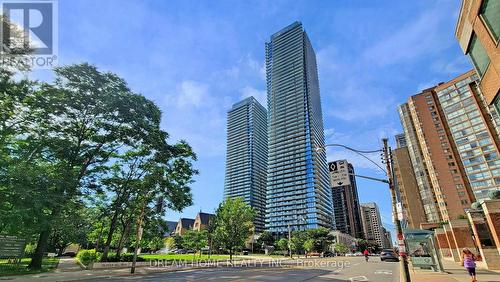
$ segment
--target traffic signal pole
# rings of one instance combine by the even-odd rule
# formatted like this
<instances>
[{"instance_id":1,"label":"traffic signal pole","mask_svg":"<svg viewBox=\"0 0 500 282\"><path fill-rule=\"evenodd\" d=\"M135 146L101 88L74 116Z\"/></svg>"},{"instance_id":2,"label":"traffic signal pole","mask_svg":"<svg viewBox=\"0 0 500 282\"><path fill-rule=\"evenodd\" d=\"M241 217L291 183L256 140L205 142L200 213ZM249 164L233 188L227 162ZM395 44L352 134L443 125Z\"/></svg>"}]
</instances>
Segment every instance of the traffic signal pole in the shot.
<instances>
[{"instance_id":1,"label":"traffic signal pole","mask_svg":"<svg viewBox=\"0 0 500 282\"><path fill-rule=\"evenodd\" d=\"M401 223L398 217L397 210L396 206L397 202L396 194L394 182L394 177L392 173L392 168L393 164L392 153L390 150L390 147L388 147L388 138L382 139L383 143L383 158L386 165L389 186L391 194L392 200L392 206L394 221L396 227L398 243L403 236L402 230ZM408 263L406 254L402 254L400 261L400 268L402 272L403 270L402 282L410 282L411 280L409 272Z\"/></svg>"}]
</instances>

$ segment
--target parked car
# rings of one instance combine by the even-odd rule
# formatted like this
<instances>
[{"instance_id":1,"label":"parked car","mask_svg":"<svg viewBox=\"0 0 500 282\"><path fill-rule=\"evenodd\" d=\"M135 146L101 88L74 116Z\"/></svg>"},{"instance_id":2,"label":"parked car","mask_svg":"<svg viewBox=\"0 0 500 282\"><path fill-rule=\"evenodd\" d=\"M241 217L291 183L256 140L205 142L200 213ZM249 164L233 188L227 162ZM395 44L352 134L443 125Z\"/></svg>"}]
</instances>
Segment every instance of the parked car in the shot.
<instances>
[{"instance_id":1,"label":"parked car","mask_svg":"<svg viewBox=\"0 0 500 282\"><path fill-rule=\"evenodd\" d=\"M183 249L179 249L174 252L176 254L186 254L187 252L188 251Z\"/></svg>"},{"instance_id":2,"label":"parked car","mask_svg":"<svg viewBox=\"0 0 500 282\"><path fill-rule=\"evenodd\" d=\"M335 253L330 251L327 251L323 253L323 257L335 257L336 255Z\"/></svg>"},{"instance_id":3,"label":"parked car","mask_svg":"<svg viewBox=\"0 0 500 282\"><path fill-rule=\"evenodd\" d=\"M64 256L74 257L76 256L76 252L72 251L69 251L65 252L61 255Z\"/></svg>"},{"instance_id":4,"label":"parked car","mask_svg":"<svg viewBox=\"0 0 500 282\"><path fill-rule=\"evenodd\" d=\"M353 254L355 255L353 256L363 256L363 253L359 252L357 252Z\"/></svg>"},{"instance_id":5,"label":"parked car","mask_svg":"<svg viewBox=\"0 0 500 282\"><path fill-rule=\"evenodd\" d=\"M399 258L395 251L391 249L385 249L380 253L380 257L381 261L399 261Z\"/></svg>"}]
</instances>

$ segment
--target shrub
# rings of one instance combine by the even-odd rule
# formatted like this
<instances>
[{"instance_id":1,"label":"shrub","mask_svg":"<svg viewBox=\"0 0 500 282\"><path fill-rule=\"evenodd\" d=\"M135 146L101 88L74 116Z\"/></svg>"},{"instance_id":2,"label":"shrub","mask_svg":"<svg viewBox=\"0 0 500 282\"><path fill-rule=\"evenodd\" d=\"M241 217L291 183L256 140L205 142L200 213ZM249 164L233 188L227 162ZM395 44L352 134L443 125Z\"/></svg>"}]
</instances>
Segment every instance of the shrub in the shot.
<instances>
[{"instance_id":1,"label":"shrub","mask_svg":"<svg viewBox=\"0 0 500 282\"><path fill-rule=\"evenodd\" d=\"M95 251L97 250L94 249L90 249L92 250L81 250L77 253L76 257L83 265L87 266L91 264L92 262L99 261L101 256L101 254Z\"/></svg>"},{"instance_id":2,"label":"shrub","mask_svg":"<svg viewBox=\"0 0 500 282\"><path fill-rule=\"evenodd\" d=\"M31 257L35 253L36 249L36 244L28 243L25 247L24 252L26 256Z\"/></svg>"},{"instance_id":3,"label":"shrub","mask_svg":"<svg viewBox=\"0 0 500 282\"><path fill-rule=\"evenodd\" d=\"M121 254L120 258L118 259L115 253L109 253L107 258L107 262L132 262L133 258L133 253L127 253ZM138 256L136 260L137 261L145 261L145 259L141 257ZM100 258L101 258L100 255L96 261L101 261Z\"/></svg>"}]
</instances>

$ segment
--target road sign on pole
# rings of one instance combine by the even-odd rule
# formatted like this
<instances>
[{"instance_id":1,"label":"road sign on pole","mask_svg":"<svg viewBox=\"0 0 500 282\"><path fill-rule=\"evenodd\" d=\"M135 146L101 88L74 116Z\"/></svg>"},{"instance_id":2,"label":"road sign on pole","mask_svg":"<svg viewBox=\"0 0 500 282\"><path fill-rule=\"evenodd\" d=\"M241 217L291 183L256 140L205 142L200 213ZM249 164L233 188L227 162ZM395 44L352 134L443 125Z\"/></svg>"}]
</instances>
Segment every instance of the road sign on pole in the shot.
<instances>
[{"instance_id":1,"label":"road sign on pole","mask_svg":"<svg viewBox=\"0 0 500 282\"><path fill-rule=\"evenodd\" d=\"M347 160L336 160L338 161L330 162L329 165L330 177L331 187L338 187L343 186L350 185L350 177L348 168L348 164Z\"/></svg>"}]
</instances>

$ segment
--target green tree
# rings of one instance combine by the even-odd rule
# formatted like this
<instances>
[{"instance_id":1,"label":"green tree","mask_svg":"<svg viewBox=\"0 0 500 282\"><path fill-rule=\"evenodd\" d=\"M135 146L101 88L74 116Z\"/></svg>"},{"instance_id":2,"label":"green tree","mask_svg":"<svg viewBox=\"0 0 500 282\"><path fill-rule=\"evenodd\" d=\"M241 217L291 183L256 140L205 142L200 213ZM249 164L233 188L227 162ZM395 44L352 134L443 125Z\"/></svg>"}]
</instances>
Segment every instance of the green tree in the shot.
<instances>
[{"instance_id":1,"label":"green tree","mask_svg":"<svg viewBox=\"0 0 500 282\"><path fill-rule=\"evenodd\" d=\"M196 230L189 230L182 236L183 240L183 245L190 250L194 251L193 256L194 257L196 252L199 252L201 258L201 249L207 246L208 241L207 236L207 231L205 230L198 231Z\"/></svg>"},{"instance_id":2,"label":"green tree","mask_svg":"<svg viewBox=\"0 0 500 282\"><path fill-rule=\"evenodd\" d=\"M49 238L49 250L58 250L58 255L61 255L66 247L73 243L83 246L87 246L87 234L90 233L91 221L90 223L91 218L88 218L88 212L84 204L78 201L73 201L68 204L60 215L55 221L54 227Z\"/></svg>"},{"instance_id":3,"label":"green tree","mask_svg":"<svg viewBox=\"0 0 500 282\"><path fill-rule=\"evenodd\" d=\"M341 243L335 243L334 248L335 252L343 254L347 253L349 251L348 247Z\"/></svg>"},{"instance_id":4,"label":"green tree","mask_svg":"<svg viewBox=\"0 0 500 282\"><path fill-rule=\"evenodd\" d=\"M214 232L214 240L225 250L229 252L230 256L230 260L232 260L232 255L236 249L244 246L246 240L248 240L252 233L253 227L253 221L255 213L251 207L238 197L239 198L230 198L221 203L216 211L214 221L216 226Z\"/></svg>"},{"instance_id":5,"label":"green tree","mask_svg":"<svg viewBox=\"0 0 500 282\"><path fill-rule=\"evenodd\" d=\"M155 251L159 250L165 246L164 242L161 237L155 237L148 242L148 247L151 251Z\"/></svg>"},{"instance_id":6,"label":"green tree","mask_svg":"<svg viewBox=\"0 0 500 282\"><path fill-rule=\"evenodd\" d=\"M278 249L282 251L283 251L283 255L285 255L288 249L288 240L286 238L282 238L278 240L276 244Z\"/></svg>"},{"instance_id":7,"label":"green tree","mask_svg":"<svg viewBox=\"0 0 500 282\"><path fill-rule=\"evenodd\" d=\"M313 251L315 246L315 240L311 238L307 239L306 239L304 243L304 248L307 253L306 252L306 257L308 252L309 253Z\"/></svg>"},{"instance_id":8,"label":"green tree","mask_svg":"<svg viewBox=\"0 0 500 282\"><path fill-rule=\"evenodd\" d=\"M183 249L184 247L183 243L183 239L182 236L181 236L177 234L173 237L174 239L174 247L178 249Z\"/></svg>"},{"instance_id":9,"label":"green tree","mask_svg":"<svg viewBox=\"0 0 500 282\"><path fill-rule=\"evenodd\" d=\"M95 189L100 189L103 176L108 176L109 164L115 162L118 153L127 152L139 147L147 148L151 169L138 183L134 183L136 196L133 200L133 217L148 222L147 209L151 203L161 199L165 207L172 207L177 210L191 204L189 184L194 173L190 163L196 157L185 141L171 146L166 141L168 134L160 129L161 112L155 104L142 96L131 91L122 79L113 74L100 72L94 67L87 64L62 67L55 69L55 82L38 84L25 81L15 82L2 71L0 98L0 191L2 195L0 202L0 232L9 232L28 235L37 234L37 248L30 265L32 269L41 269L41 260L51 234L68 203ZM146 185L151 185L153 193L146 192Z\"/></svg>"},{"instance_id":10,"label":"green tree","mask_svg":"<svg viewBox=\"0 0 500 282\"><path fill-rule=\"evenodd\" d=\"M174 237L166 237L168 238L164 238L164 244L166 249L170 251L171 250L175 247L175 242Z\"/></svg>"},{"instance_id":11,"label":"green tree","mask_svg":"<svg viewBox=\"0 0 500 282\"><path fill-rule=\"evenodd\" d=\"M324 228L319 228L317 229L313 229L307 230L308 237L313 239L314 241L314 250L318 252L323 252L327 250L328 250L329 246L334 243L335 237L332 235L330 235L330 231L328 229Z\"/></svg>"},{"instance_id":12,"label":"green tree","mask_svg":"<svg viewBox=\"0 0 500 282\"><path fill-rule=\"evenodd\" d=\"M308 239L306 231L296 231L292 232L291 242L291 246L292 250L293 251L299 254L305 251L304 246L305 241Z\"/></svg>"},{"instance_id":13,"label":"green tree","mask_svg":"<svg viewBox=\"0 0 500 282\"><path fill-rule=\"evenodd\" d=\"M265 231L261 233L256 242L256 246L257 244L258 248L262 248L266 246L273 246L275 240L273 236L270 232L266 231Z\"/></svg>"}]
</instances>

